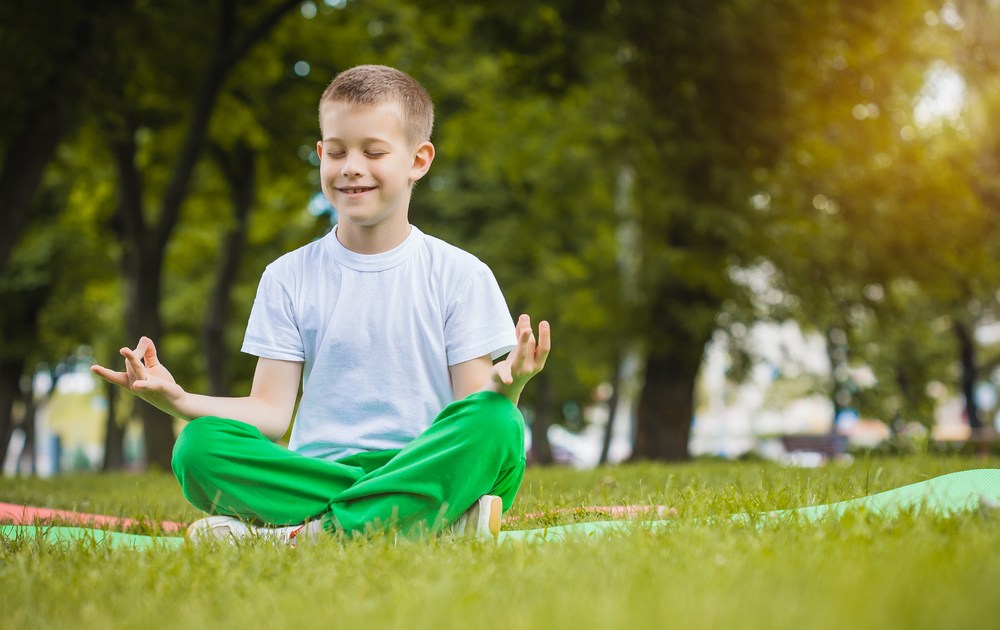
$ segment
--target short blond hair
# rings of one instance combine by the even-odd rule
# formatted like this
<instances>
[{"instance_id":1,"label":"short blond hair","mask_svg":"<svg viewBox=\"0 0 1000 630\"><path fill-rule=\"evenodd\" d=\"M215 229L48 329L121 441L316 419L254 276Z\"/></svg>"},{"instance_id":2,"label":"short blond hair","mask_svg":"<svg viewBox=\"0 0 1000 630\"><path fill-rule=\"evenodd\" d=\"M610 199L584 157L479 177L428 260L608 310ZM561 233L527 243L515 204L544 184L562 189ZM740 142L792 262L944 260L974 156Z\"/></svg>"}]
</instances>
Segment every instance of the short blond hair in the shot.
<instances>
[{"instance_id":1,"label":"short blond hair","mask_svg":"<svg viewBox=\"0 0 1000 630\"><path fill-rule=\"evenodd\" d=\"M434 108L432 100L424 88L413 77L397 69L380 65L362 65L353 67L338 74L327 87L320 100L319 106L321 123L323 105L327 103L342 103L356 107L371 107L388 106L397 110L403 131L409 141L415 145L430 140L434 119Z\"/></svg>"}]
</instances>

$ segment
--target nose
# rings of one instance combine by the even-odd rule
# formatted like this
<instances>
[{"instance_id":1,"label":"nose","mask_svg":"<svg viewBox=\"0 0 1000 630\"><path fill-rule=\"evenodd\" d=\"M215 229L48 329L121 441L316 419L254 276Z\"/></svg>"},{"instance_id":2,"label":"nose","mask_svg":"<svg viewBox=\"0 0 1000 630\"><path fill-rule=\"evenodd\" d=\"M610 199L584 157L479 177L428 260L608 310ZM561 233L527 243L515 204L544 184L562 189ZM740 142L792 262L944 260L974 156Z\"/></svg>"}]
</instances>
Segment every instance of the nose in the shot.
<instances>
[{"instance_id":1,"label":"nose","mask_svg":"<svg viewBox=\"0 0 1000 630\"><path fill-rule=\"evenodd\" d=\"M354 152L348 152L342 167L342 176L347 177L356 177L361 175L361 168L359 162L359 157Z\"/></svg>"}]
</instances>

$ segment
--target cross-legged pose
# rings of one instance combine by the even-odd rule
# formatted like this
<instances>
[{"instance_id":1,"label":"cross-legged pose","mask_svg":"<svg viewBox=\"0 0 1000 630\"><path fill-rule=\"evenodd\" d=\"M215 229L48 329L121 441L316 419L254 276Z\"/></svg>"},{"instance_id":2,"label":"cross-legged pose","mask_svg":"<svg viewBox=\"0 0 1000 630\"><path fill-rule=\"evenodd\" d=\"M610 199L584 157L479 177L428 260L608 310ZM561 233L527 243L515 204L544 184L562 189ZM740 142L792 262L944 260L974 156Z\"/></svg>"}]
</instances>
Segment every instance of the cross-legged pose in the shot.
<instances>
[{"instance_id":1,"label":"cross-legged pose","mask_svg":"<svg viewBox=\"0 0 1000 630\"><path fill-rule=\"evenodd\" d=\"M426 91L408 74L383 66L357 66L338 75L324 92L319 107L321 138L317 144L323 192L337 211L338 225L326 237L280 257L264 270L241 349L258 359L250 394L239 398L210 397L185 392L158 360L153 341L143 336L135 348L123 348L124 372L93 365L93 372L176 417L188 420L175 445L172 468L188 501L211 515L191 525L188 538L258 535L287 540L322 532L356 535L393 529L404 534L450 530L481 536L498 535L501 513L511 507L525 467L523 419L515 405L527 381L542 369L550 350L550 326L541 321L536 338L527 314L514 323L491 270L474 256L420 231L408 221L413 184L427 173L436 152L430 140L434 107ZM278 444L292 420L301 382L301 394L288 449Z\"/></svg>"}]
</instances>

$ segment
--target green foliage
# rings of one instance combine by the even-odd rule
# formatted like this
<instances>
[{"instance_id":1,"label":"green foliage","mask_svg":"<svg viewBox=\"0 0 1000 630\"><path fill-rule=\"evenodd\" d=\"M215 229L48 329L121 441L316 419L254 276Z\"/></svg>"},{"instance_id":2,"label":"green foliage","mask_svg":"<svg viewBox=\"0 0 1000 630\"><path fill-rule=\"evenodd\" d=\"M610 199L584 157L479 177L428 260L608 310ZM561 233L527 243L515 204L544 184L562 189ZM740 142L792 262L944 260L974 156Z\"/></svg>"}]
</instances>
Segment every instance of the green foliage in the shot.
<instances>
[{"instance_id":1,"label":"green foliage","mask_svg":"<svg viewBox=\"0 0 1000 630\"><path fill-rule=\"evenodd\" d=\"M113 197L113 184L108 178L107 168L99 161L76 163L76 151L65 145L48 170L36 202L35 215L14 252L5 276L0 281L0 298L6 306L0 314L0 320L10 320L34 310L35 315L3 335L4 354L30 357L30 361L56 363L75 353L81 343L100 343L101 333L114 318L116 309L121 304L112 254L114 248L101 226L108 218L110 201ZM76 135L77 149L92 155L101 153L85 131Z\"/></svg>"},{"instance_id":2,"label":"green foliage","mask_svg":"<svg viewBox=\"0 0 1000 630\"><path fill-rule=\"evenodd\" d=\"M995 212L983 203L967 167L984 139L969 135L962 120L918 120L914 114L933 70L949 57L955 31L941 22L936 4L905 0L872 10L828 3L801 8L809 31L823 34L803 43L807 54L790 58L787 64L789 100L788 123L795 131L784 154L772 170L761 174L761 191L753 198L762 211L776 218L767 225L763 254L776 264L771 281L785 293L783 300L765 305L760 311L776 317L792 316L827 337L842 338L835 352L831 389L847 394L838 404L859 407L864 414L888 420L897 417L932 422L932 407L925 388L932 381L955 382L957 349L950 333L952 321L989 321L997 285ZM859 365L871 366L879 384L869 392L859 391L840 373Z\"/></svg>"},{"instance_id":3,"label":"green foliage","mask_svg":"<svg viewBox=\"0 0 1000 630\"><path fill-rule=\"evenodd\" d=\"M513 310L553 322L557 350L547 369L557 400L586 401L630 347L661 356L691 388L711 333L762 319L790 319L837 341L841 367L871 366L879 385L850 397L866 416L931 420L927 383L956 380L949 323L996 321L1000 281L998 139L991 123L1000 109L995 6L973 0L940 5L922 0L894 0L871 7L848 3L739 0L660 2L470 2L448 7L424 0L308 2L296 8L222 77L206 74L216 55L279 1L126 3L117 11L82 12L77 3L56 2L60 23L48 25L46 10L30 6L18 15L20 30L4 29L2 48L25 62L3 66L0 105L8 115L0 124L2 146L41 98L78 32L98 33L80 59L78 129L65 135L35 198L34 216L2 280L4 351L54 363L86 343L103 359L126 342L124 276L130 255L150 243L130 239L117 209L124 200L110 147L134 137L143 218L151 227L161 219L198 101L215 88L218 98L175 227L164 233L161 350L176 376L194 391L206 386L202 329L220 263L220 245L238 224L226 163L250 155L255 199L248 221L246 248L232 287L224 339L235 358L258 279L267 262L323 233L329 225L304 211L319 186L314 161L317 98L335 72L359 63L387 63L410 72L425 84L437 104L436 163L415 192L410 219L424 230L471 251L492 266ZM931 71L944 63L966 78L966 107L959 119L921 124L913 115ZM241 356L228 369L233 393L246 391L254 360ZM754 295L740 279L748 269L761 273L774 291ZM687 426L691 416L682 404L670 404L661 422ZM836 369L828 388L831 393L851 387ZM753 356L742 354L733 373L750 373Z\"/></svg>"}]
</instances>

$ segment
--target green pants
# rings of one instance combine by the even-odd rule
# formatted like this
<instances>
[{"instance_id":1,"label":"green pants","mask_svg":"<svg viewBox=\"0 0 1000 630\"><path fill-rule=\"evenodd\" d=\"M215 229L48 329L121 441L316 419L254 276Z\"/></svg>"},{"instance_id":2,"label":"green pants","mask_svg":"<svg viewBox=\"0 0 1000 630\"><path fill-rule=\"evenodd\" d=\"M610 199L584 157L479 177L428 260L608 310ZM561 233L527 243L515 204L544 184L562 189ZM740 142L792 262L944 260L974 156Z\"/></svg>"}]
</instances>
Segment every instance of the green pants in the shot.
<instances>
[{"instance_id":1,"label":"green pants","mask_svg":"<svg viewBox=\"0 0 1000 630\"><path fill-rule=\"evenodd\" d=\"M401 449L361 453L333 461L307 457L270 441L253 426L233 420L210 417L194 419L181 432L174 447L172 467L186 498L196 507L208 513L229 515L260 524L291 525L322 518L326 529L359 534L395 527L404 534L416 531L434 531L455 520L484 493L502 497L504 511L509 509L519 488L525 467L523 418L515 406L500 394L481 392L447 406L425 432Z\"/></svg>"}]
</instances>

